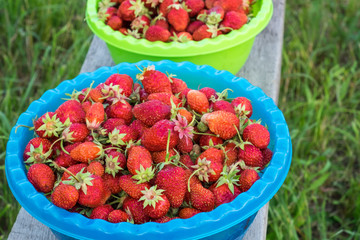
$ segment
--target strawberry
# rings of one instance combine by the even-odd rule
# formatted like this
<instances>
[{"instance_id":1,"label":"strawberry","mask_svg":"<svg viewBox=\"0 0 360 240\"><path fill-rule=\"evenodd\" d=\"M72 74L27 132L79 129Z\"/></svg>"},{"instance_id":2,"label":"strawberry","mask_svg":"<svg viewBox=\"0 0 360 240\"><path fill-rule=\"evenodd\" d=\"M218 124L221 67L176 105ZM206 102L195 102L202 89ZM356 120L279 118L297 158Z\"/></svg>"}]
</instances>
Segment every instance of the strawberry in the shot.
<instances>
[{"instance_id":1,"label":"strawberry","mask_svg":"<svg viewBox=\"0 0 360 240\"><path fill-rule=\"evenodd\" d=\"M261 152L258 148L254 146L249 144L245 144L244 147L244 149L239 148L238 158L239 160L243 160L246 166L253 167L262 167L263 165L263 156Z\"/></svg>"},{"instance_id":2,"label":"strawberry","mask_svg":"<svg viewBox=\"0 0 360 240\"><path fill-rule=\"evenodd\" d=\"M146 68L145 68L143 72L137 75L137 77L142 83L146 92L149 94L159 92L165 92L172 93L170 80L169 79L165 74L161 72L154 69L154 66L150 66ZM154 27L156 26L152 26L148 29L147 33L148 32L150 28Z\"/></svg>"},{"instance_id":3,"label":"strawberry","mask_svg":"<svg viewBox=\"0 0 360 240\"><path fill-rule=\"evenodd\" d=\"M170 79L171 83L171 89L173 94L176 94L180 92L186 88L187 88L187 83L182 80L178 78L171 77Z\"/></svg>"},{"instance_id":4,"label":"strawberry","mask_svg":"<svg viewBox=\"0 0 360 240\"><path fill-rule=\"evenodd\" d=\"M89 218L92 219L100 219L107 220L110 213L114 210L112 206L110 205L103 205L96 207L93 209L91 214Z\"/></svg>"},{"instance_id":5,"label":"strawberry","mask_svg":"<svg viewBox=\"0 0 360 240\"><path fill-rule=\"evenodd\" d=\"M51 195L51 200L53 204L61 208L65 209L69 209L73 208L76 204L79 198L79 193L77 189L73 186L65 184L59 184L58 186L54 188L54 190Z\"/></svg>"},{"instance_id":6,"label":"strawberry","mask_svg":"<svg viewBox=\"0 0 360 240\"><path fill-rule=\"evenodd\" d=\"M179 161L189 169L192 169L192 167L194 164L189 155L184 155L186 154L182 155L181 154L180 159Z\"/></svg>"},{"instance_id":7,"label":"strawberry","mask_svg":"<svg viewBox=\"0 0 360 240\"><path fill-rule=\"evenodd\" d=\"M215 205L218 206L222 204L231 202L232 201L241 193L240 189L236 186L234 186L234 193L232 193L227 184L223 184L219 186L217 186L217 183L215 183L209 187L209 191L210 189L213 193L215 197Z\"/></svg>"},{"instance_id":8,"label":"strawberry","mask_svg":"<svg viewBox=\"0 0 360 240\"><path fill-rule=\"evenodd\" d=\"M132 21L137 17L139 16L147 13L147 9L145 8L144 3L140 0L124 0L120 5L117 13L123 20L128 21Z\"/></svg>"},{"instance_id":9,"label":"strawberry","mask_svg":"<svg viewBox=\"0 0 360 240\"><path fill-rule=\"evenodd\" d=\"M215 89L209 87L205 87L199 90L199 91L205 94L208 100L213 97L213 98L217 98L218 97L216 93Z\"/></svg>"},{"instance_id":10,"label":"strawberry","mask_svg":"<svg viewBox=\"0 0 360 240\"><path fill-rule=\"evenodd\" d=\"M211 24L213 25L217 24L223 20L225 15L225 13L224 9L220 6L215 6L213 7L207 11L205 15L206 19L205 20L207 24ZM198 17L199 19L199 16Z\"/></svg>"},{"instance_id":11,"label":"strawberry","mask_svg":"<svg viewBox=\"0 0 360 240\"><path fill-rule=\"evenodd\" d=\"M186 99L186 97L188 93L191 89L190 88L186 88L182 90L179 94L180 99Z\"/></svg>"},{"instance_id":12,"label":"strawberry","mask_svg":"<svg viewBox=\"0 0 360 240\"><path fill-rule=\"evenodd\" d=\"M186 118L187 122L190 123L192 122L193 115L187 110L182 108L178 110L178 115L179 113L182 117Z\"/></svg>"},{"instance_id":13,"label":"strawberry","mask_svg":"<svg viewBox=\"0 0 360 240\"><path fill-rule=\"evenodd\" d=\"M219 178L221 174L223 167L222 163L219 161L215 160L211 161L211 159L203 158L202 159L200 154L197 160L196 165L192 166L193 169L196 169L194 173L197 175L200 181L211 182L217 181Z\"/></svg>"},{"instance_id":14,"label":"strawberry","mask_svg":"<svg viewBox=\"0 0 360 240\"><path fill-rule=\"evenodd\" d=\"M217 111L221 110L235 114L236 114L236 113L233 106L232 107L231 103L224 100L217 100L219 101L215 101L212 106L213 110L213 111Z\"/></svg>"},{"instance_id":15,"label":"strawberry","mask_svg":"<svg viewBox=\"0 0 360 240\"><path fill-rule=\"evenodd\" d=\"M193 148L193 144L192 140L185 137L179 140L179 144L177 145L177 149L182 153L189 153L191 152Z\"/></svg>"},{"instance_id":16,"label":"strawberry","mask_svg":"<svg viewBox=\"0 0 360 240\"><path fill-rule=\"evenodd\" d=\"M190 17L195 17L205 6L205 4L203 0L185 0L185 4L187 7L187 8L191 10L188 14L189 14Z\"/></svg>"},{"instance_id":17,"label":"strawberry","mask_svg":"<svg viewBox=\"0 0 360 240\"><path fill-rule=\"evenodd\" d=\"M32 165L31 165L27 173L27 177L30 182L34 186L37 191L45 193L52 191L55 181L55 175L51 168L45 164L41 163L36 163Z\"/></svg>"},{"instance_id":18,"label":"strawberry","mask_svg":"<svg viewBox=\"0 0 360 240\"><path fill-rule=\"evenodd\" d=\"M34 127L36 134L40 137L44 138L59 137L61 133L64 128L64 126L57 116L54 112L48 112L44 114L41 117L35 121L34 122Z\"/></svg>"},{"instance_id":19,"label":"strawberry","mask_svg":"<svg viewBox=\"0 0 360 240\"><path fill-rule=\"evenodd\" d=\"M175 30L179 32L184 31L185 31L190 21L190 18L188 13L185 9L184 10L180 4L173 4L169 6L170 10L167 15L167 19L168 21Z\"/></svg>"},{"instance_id":20,"label":"strawberry","mask_svg":"<svg viewBox=\"0 0 360 240\"><path fill-rule=\"evenodd\" d=\"M171 100L172 100L174 104L178 107L179 106L181 106L181 100L174 96L173 94L165 92L160 92L162 93L151 93L148 97L147 99L148 101L153 100L158 100L165 104L169 106L171 106Z\"/></svg>"},{"instance_id":21,"label":"strawberry","mask_svg":"<svg viewBox=\"0 0 360 240\"><path fill-rule=\"evenodd\" d=\"M126 124L125 123L125 120L121 118L108 118L102 125L102 129L104 129L104 134L108 134L108 133L113 131L115 127Z\"/></svg>"},{"instance_id":22,"label":"strawberry","mask_svg":"<svg viewBox=\"0 0 360 240\"><path fill-rule=\"evenodd\" d=\"M154 26L150 26L145 33L145 37L147 40L152 42L157 41L168 42L170 38L171 35L169 31L166 29L158 25L152 25Z\"/></svg>"},{"instance_id":23,"label":"strawberry","mask_svg":"<svg viewBox=\"0 0 360 240\"><path fill-rule=\"evenodd\" d=\"M224 164L228 166L229 166L235 163L238 159L238 148L237 148L235 143L230 143L232 142L228 143L227 143L224 148L225 157L225 161Z\"/></svg>"},{"instance_id":24,"label":"strawberry","mask_svg":"<svg viewBox=\"0 0 360 240\"><path fill-rule=\"evenodd\" d=\"M83 168L85 171L88 165L84 163L79 163L81 164L76 164L71 166L66 169L69 171L65 171L62 176L61 180L69 180L69 179L71 175L67 172L70 172L75 175L81 171Z\"/></svg>"},{"instance_id":25,"label":"strawberry","mask_svg":"<svg viewBox=\"0 0 360 240\"><path fill-rule=\"evenodd\" d=\"M166 157L167 151L165 150L163 151L155 152L151 152L152 159L155 164L162 163L160 162L164 162L166 161ZM171 158L172 156L176 156L176 151L174 149L170 149L169 152L169 156L167 157Z\"/></svg>"},{"instance_id":26,"label":"strawberry","mask_svg":"<svg viewBox=\"0 0 360 240\"><path fill-rule=\"evenodd\" d=\"M108 107L109 108L108 112L109 111L108 117L111 118L120 118L124 119L126 124L130 124L132 120L133 116L132 111L132 107L129 103L125 101L123 102L120 101L113 104Z\"/></svg>"},{"instance_id":27,"label":"strawberry","mask_svg":"<svg viewBox=\"0 0 360 240\"><path fill-rule=\"evenodd\" d=\"M130 127L126 125L120 125L122 126L117 126L113 131L108 134L109 139L108 142L114 146L120 146L125 145L136 140L137 138L137 132L133 129Z\"/></svg>"},{"instance_id":28,"label":"strawberry","mask_svg":"<svg viewBox=\"0 0 360 240\"><path fill-rule=\"evenodd\" d=\"M210 130L225 140L229 139L233 137L237 134L237 130L239 127L240 122L238 118L235 114L229 112L223 111L219 110L221 111L217 111L210 113L205 114L201 117L201 121L206 124L207 124Z\"/></svg>"},{"instance_id":29,"label":"strawberry","mask_svg":"<svg viewBox=\"0 0 360 240\"><path fill-rule=\"evenodd\" d=\"M83 123L73 123L71 124L67 128L66 127L62 133L62 136L65 141L68 142L74 143L75 142L80 142L84 140L89 134L90 132L87 126Z\"/></svg>"},{"instance_id":30,"label":"strawberry","mask_svg":"<svg viewBox=\"0 0 360 240\"><path fill-rule=\"evenodd\" d=\"M229 11L227 12L226 13L224 19L221 23L220 27L223 28L227 28L223 30L221 30L225 33L227 33L231 31L231 30L235 30L240 29L243 25L247 23L247 17L245 13L241 13L234 11Z\"/></svg>"},{"instance_id":31,"label":"strawberry","mask_svg":"<svg viewBox=\"0 0 360 240\"><path fill-rule=\"evenodd\" d=\"M143 206L143 203L141 202L136 199L130 197L126 197L123 203L123 208L130 216L134 221L135 224L141 224L149 221L150 219L145 213Z\"/></svg>"},{"instance_id":32,"label":"strawberry","mask_svg":"<svg viewBox=\"0 0 360 240\"><path fill-rule=\"evenodd\" d=\"M150 26L150 19L149 17L145 15L142 15L137 17L131 22L130 27L131 25L131 29L136 30L140 33L142 33L144 28Z\"/></svg>"},{"instance_id":33,"label":"strawberry","mask_svg":"<svg viewBox=\"0 0 360 240\"><path fill-rule=\"evenodd\" d=\"M239 187L242 192L248 191L253 184L260 178L258 174L255 170L251 169L245 169L241 174L239 180L240 187L239 185Z\"/></svg>"},{"instance_id":34,"label":"strawberry","mask_svg":"<svg viewBox=\"0 0 360 240\"><path fill-rule=\"evenodd\" d=\"M178 133L174 131L175 123L171 121L167 120L160 120L144 133L142 137L142 144L150 151L162 151L167 149L167 144L170 150L171 149L175 147L178 143L179 142L179 138ZM170 130L170 139L168 142L168 138L169 132Z\"/></svg>"},{"instance_id":35,"label":"strawberry","mask_svg":"<svg viewBox=\"0 0 360 240\"><path fill-rule=\"evenodd\" d=\"M263 148L265 149L261 149L261 150L263 157L263 164L261 168L262 169L264 169L267 164L271 161L273 153L269 148Z\"/></svg>"},{"instance_id":36,"label":"strawberry","mask_svg":"<svg viewBox=\"0 0 360 240\"><path fill-rule=\"evenodd\" d=\"M91 101L99 103L103 103L104 101L104 97L101 90L102 89L94 88L89 91L88 97Z\"/></svg>"},{"instance_id":37,"label":"strawberry","mask_svg":"<svg viewBox=\"0 0 360 240\"><path fill-rule=\"evenodd\" d=\"M90 173L84 173L80 172L75 176L81 181L78 183L84 183L78 188L80 188L79 193L79 198L78 203L83 206L88 207L94 208L104 204L105 186L103 181L101 177L94 175ZM86 184L89 183L91 184Z\"/></svg>"},{"instance_id":38,"label":"strawberry","mask_svg":"<svg viewBox=\"0 0 360 240\"><path fill-rule=\"evenodd\" d=\"M123 93L126 97L130 97L131 94L133 89L133 80L129 75L125 74L113 74L109 77L108 77L104 84L107 85L111 85L111 84L120 86L119 87L119 89L122 89L121 93Z\"/></svg>"},{"instance_id":39,"label":"strawberry","mask_svg":"<svg viewBox=\"0 0 360 240\"><path fill-rule=\"evenodd\" d=\"M203 212L208 212L214 209L215 205L215 197L214 195L209 189L205 188L200 184L194 184L191 186L190 197L191 203L193 207Z\"/></svg>"},{"instance_id":40,"label":"strawberry","mask_svg":"<svg viewBox=\"0 0 360 240\"><path fill-rule=\"evenodd\" d=\"M219 137L207 135L200 135L199 143L202 148L209 146L214 146L219 145L224 143L223 139ZM207 131L206 133L213 134L211 131Z\"/></svg>"},{"instance_id":41,"label":"strawberry","mask_svg":"<svg viewBox=\"0 0 360 240\"><path fill-rule=\"evenodd\" d=\"M169 29L169 25L166 19L164 18L165 19L160 19L156 20L154 24L153 25L159 26L167 30Z\"/></svg>"},{"instance_id":42,"label":"strawberry","mask_svg":"<svg viewBox=\"0 0 360 240\"><path fill-rule=\"evenodd\" d=\"M171 114L171 107L168 105L158 100L150 100L148 101L137 105L133 108L132 112L134 116L147 126L150 127L152 126L159 121L163 119L169 119Z\"/></svg>"},{"instance_id":43,"label":"strawberry","mask_svg":"<svg viewBox=\"0 0 360 240\"><path fill-rule=\"evenodd\" d=\"M257 123L247 125L243 131L243 139L250 142L256 147L262 149L267 148L268 145L270 141L270 134L268 130L262 125Z\"/></svg>"},{"instance_id":44,"label":"strawberry","mask_svg":"<svg viewBox=\"0 0 360 240\"><path fill-rule=\"evenodd\" d=\"M77 161L85 163L89 161L95 160L97 158L102 155L102 150L101 146L98 145L93 142L84 142L72 150L70 153L71 158Z\"/></svg>"},{"instance_id":45,"label":"strawberry","mask_svg":"<svg viewBox=\"0 0 360 240\"><path fill-rule=\"evenodd\" d=\"M142 146L134 146L132 147L131 147L128 153L127 163L127 167L131 174L135 175L139 172L136 171L140 171L140 166L141 166L145 169L150 168L152 165L153 161L150 153L147 149Z\"/></svg>"},{"instance_id":46,"label":"strawberry","mask_svg":"<svg viewBox=\"0 0 360 240\"><path fill-rule=\"evenodd\" d=\"M68 100L62 104L57 108L55 112L62 123L64 123L68 118L71 123L84 123L85 121L85 113L83 109L82 110L82 106L78 101L74 100Z\"/></svg>"},{"instance_id":47,"label":"strawberry","mask_svg":"<svg viewBox=\"0 0 360 240\"><path fill-rule=\"evenodd\" d=\"M149 188L152 186L147 182L146 182L138 184L136 180L132 178L132 175L124 175L119 178L119 184L122 189L130 196L135 199L139 199L141 198L143 194L140 192L146 189L144 188Z\"/></svg>"},{"instance_id":48,"label":"strawberry","mask_svg":"<svg viewBox=\"0 0 360 240\"><path fill-rule=\"evenodd\" d=\"M187 95L187 102L188 104L191 108L192 109L198 113L202 113L200 114L207 112L209 109L209 102L205 94L197 90L190 90Z\"/></svg>"},{"instance_id":49,"label":"strawberry","mask_svg":"<svg viewBox=\"0 0 360 240\"><path fill-rule=\"evenodd\" d=\"M118 174L114 176L110 174L105 173L102 177L105 185L107 189L108 188L110 190L111 194L116 194L121 192L122 190L122 189L119 184L120 179L120 175Z\"/></svg>"},{"instance_id":50,"label":"strawberry","mask_svg":"<svg viewBox=\"0 0 360 240\"><path fill-rule=\"evenodd\" d=\"M190 33L191 34L192 34L199 28L204 25L205 25L205 23L199 20L195 20L197 21L190 22L186 29L186 31Z\"/></svg>"},{"instance_id":51,"label":"strawberry","mask_svg":"<svg viewBox=\"0 0 360 240\"><path fill-rule=\"evenodd\" d=\"M126 222L130 219L127 213L119 209L118 209L111 211L108 216L108 218L107 220L112 223Z\"/></svg>"},{"instance_id":52,"label":"strawberry","mask_svg":"<svg viewBox=\"0 0 360 240\"><path fill-rule=\"evenodd\" d=\"M151 218L160 218L166 215L166 214L169 210L170 206L169 200L167 199L166 195L163 194L164 190L161 189L157 189L157 186L153 186L150 188L146 188L142 191L143 195L143 196L138 200L143 202L143 205L145 214Z\"/></svg>"},{"instance_id":53,"label":"strawberry","mask_svg":"<svg viewBox=\"0 0 360 240\"><path fill-rule=\"evenodd\" d=\"M160 217L162 218L155 219L152 221L159 223L165 223L170 221L174 219L178 219L178 217L169 217L165 215L166 216Z\"/></svg>"},{"instance_id":54,"label":"strawberry","mask_svg":"<svg viewBox=\"0 0 360 240\"><path fill-rule=\"evenodd\" d=\"M181 209L178 214L180 218L185 219L192 217L197 214L200 213L201 213L201 211L197 209L187 207L182 209Z\"/></svg>"},{"instance_id":55,"label":"strawberry","mask_svg":"<svg viewBox=\"0 0 360 240\"><path fill-rule=\"evenodd\" d=\"M109 150L111 151L107 151L105 159L105 173L111 174L113 177L121 170L125 169L126 165L126 158L124 154L120 152L113 149Z\"/></svg>"},{"instance_id":56,"label":"strawberry","mask_svg":"<svg viewBox=\"0 0 360 240\"><path fill-rule=\"evenodd\" d=\"M137 119L133 121L130 125L130 126L134 131L137 134L138 138L141 138L142 135L146 128L147 128L145 124L144 124L139 120Z\"/></svg>"},{"instance_id":57,"label":"strawberry","mask_svg":"<svg viewBox=\"0 0 360 240\"><path fill-rule=\"evenodd\" d=\"M88 111L86 115L86 124L89 130L94 130L98 129L103 122L105 118L104 115L105 115L104 108L102 104L98 102L92 104Z\"/></svg>"},{"instance_id":58,"label":"strawberry","mask_svg":"<svg viewBox=\"0 0 360 240\"><path fill-rule=\"evenodd\" d=\"M232 100L231 104L234 106L236 113L240 115L241 116L245 115L246 117L250 118L252 115L252 106L250 100L244 97L236 97L236 98Z\"/></svg>"},{"instance_id":59,"label":"strawberry","mask_svg":"<svg viewBox=\"0 0 360 240\"><path fill-rule=\"evenodd\" d=\"M90 163L87 167L86 171L94 175L96 175L102 177L104 175L104 171L105 171L103 166L100 162L96 161L94 161Z\"/></svg>"},{"instance_id":60,"label":"strawberry","mask_svg":"<svg viewBox=\"0 0 360 240\"><path fill-rule=\"evenodd\" d=\"M86 114L90 108L92 104L90 101L86 101L81 104L82 106L82 108L85 113L86 116Z\"/></svg>"},{"instance_id":61,"label":"strawberry","mask_svg":"<svg viewBox=\"0 0 360 240\"><path fill-rule=\"evenodd\" d=\"M25 163L31 164L34 163L42 163L46 161L46 159L50 157L52 152L51 147L51 143L48 139L44 138L37 137L32 139L31 139L26 146L24 151L23 156Z\"/></svg>"},{"instance_id":62,"label":"strawberry","mask_svg":"<svg viewBox=\"0 0 360 240\"><path fill-rule=\"evenodd\" d=\"M163 0L160 5L159 8L159 14L162 14L162 16L166 17L168 13L170 10L170 5L172 5L178 2L177 0Z\"/></svg>"},{"instance_id":63,"label":"strawberry","mask_svg":"<svg viewBox=\"0 0 360 240\"><path fill-rule=\"evenodd\" d=\"M117 10L119 10L115 7L108 7L106 10L105 15L107 15L106 18L106 23L112 16L116 16L117 14Z\"/></svg>"},{"instance_id":64,"label":"strawberry","mask_svg":"<svg viewBox=\"0 0 360 240\"><path fill-rule=\"evenodd\" d=\"M202 25L194 31L193 35L193 39L196 41L199 41L208 38L214 38L223 33L219 30L217 25Z\"/></svg>"},{"instance_id":65,"label":"strawberry","mask_svg":"<svg viewBox=\"0 0 360 240\"><path fill-rule=\"evenodd\" d=\"M70 155L62 151L61 151L59 155L55 158L55 163L60 166L66 168L70 166L79 163L73 159L72 159ZM81 144L80 142L76 142L76 143L65 146L64 149L68 152L72 152L70 151L76 147Z\"/></svg>"},{"instance_id":66,"label":"strawberry","mask_svg":"<svg viewBox=\"0 0 360 240\"><path fill-rule=\"evenodd\" d=\"M187 180L185 171L183 168L172 165L166 165L163 169L158 172L155 182L157 186L161 189L165 190L164 194L168 199L170 203L171 207L176 208L180 207L183 202L185 196L187 185Z\"/></svg>"},{"instance_id":67,"label":"strawberry","mask_svg":"<svg viewBox=\"0 0 360 240\"><path fill-rule=\"evenodd\" d=\"M222 151L218 149L214 148L209 148L207 149L199 155L199 158L203 159L205 158L213 162L214 161L221 163L223 163L224 159L224 155Z\"/></svg>"},{"instance_id":68,"label":"strawberry","mask_svg":"<svg viewBox=\"0 0 360 240\"><path fill-rule=\"evenodd\" d=\"M214 2L214 6L221 6L226 12L229 11L233 11L239 9L242 5L242 0L217 0Z\"/></svg>"},{"instance_id":69,"label":"strawberry","mask_svg":"<svg viewBox=\"0 0 360 240\"><path fill-rule=\"evenodd\" d=\"M116 16L111 16L109 20L107 21L107 25L108 25L114 30L119 30L122 26L123 22L121 18L115 15Z\"/></svg>"}]
</instances>

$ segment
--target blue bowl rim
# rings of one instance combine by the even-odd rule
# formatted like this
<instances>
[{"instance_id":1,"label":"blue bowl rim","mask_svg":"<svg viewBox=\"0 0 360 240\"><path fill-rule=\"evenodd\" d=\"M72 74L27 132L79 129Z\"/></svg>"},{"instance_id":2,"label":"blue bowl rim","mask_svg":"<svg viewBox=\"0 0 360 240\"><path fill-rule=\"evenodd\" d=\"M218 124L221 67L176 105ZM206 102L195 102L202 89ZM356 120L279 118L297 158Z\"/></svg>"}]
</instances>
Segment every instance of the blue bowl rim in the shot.
<instances>
[{"instance_id":1,"label":"blue bowl rim","mask_svg":"<svg viewBox=\"0 0 360 240\"><path fill-rule=\"evenodd\" d=\"M72 80L64 81L54 89L46 91L41 98L33 102L29 107L26 112L21 115L12 130L7 145L5 167L8 183L15 197L25 210L38 220L52 229L61 233L76 238L91 240L92 236L79 236L77 230L95 232L101 229L106 236L122 234L128 237L144 237L171 233L172 236L188 236L180 239L199 239L225 230L246 219L254 214L272 198L281 186L285 179L290 168L292 152L291 137L284 117L271 98L267 97L261 89L250 84L246 79L237 77L227 71L219 71L208 65L198 65L188 62L177 63L167 60L155 62L145 60L137 63L121 63L112 67L102 67L93 72L80 74ZM95 76L110 72L114 73L123 68L135 67L136 66L145 66L149 65L162 66L175 69L180 67L189 70L200 70L224 79L229 79L233 82L240 81L247 90L254 93L258 101L271 102L267 111L273 119L277 119L277 123L272 123L276 129L276 137L273 158L264 175L248 191L241 194L232 202L221 205L211 212L198 214L189 219L176 219L162 224L151 222L139 225L127 223L119 223L114 229L114 224L100 219L90 220L77 213L71 213L54 205L42 194L36 191L27 179L23 162L21 158L23 149L15 148L21 139L21 134L15 134L15 127L24 124L28 124L35 112L54 94L64 94L64 89L71 88L76 85L88 80ZM72 221L73 229L65 229L61 226L67 218ZM18 185L24 184L28 187L26 192L19 191ZM39 201L38 206L28 199ZM38 213L46 212L46 217ZM284 165L273 165L273 163L281 163Z\"/></svg>"}]
</instances>

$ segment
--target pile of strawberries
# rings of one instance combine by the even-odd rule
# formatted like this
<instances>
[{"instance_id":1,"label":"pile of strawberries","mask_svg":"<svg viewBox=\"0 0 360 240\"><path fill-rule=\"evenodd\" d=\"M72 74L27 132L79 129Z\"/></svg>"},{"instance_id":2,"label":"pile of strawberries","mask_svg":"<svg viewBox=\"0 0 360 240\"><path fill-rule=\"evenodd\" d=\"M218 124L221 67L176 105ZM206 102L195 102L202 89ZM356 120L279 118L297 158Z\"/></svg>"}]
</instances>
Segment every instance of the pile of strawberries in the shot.
<instances>
[{"instance_id":1,"label":"pile of strawberries","mask_svg":"<svg viewBox=\"0 0 360 240\"><path fill-rule=\"evenodd\" d=\"M186 42L191 40L198 41L208 38L213 38L219 35L229 33L230 31L239 29L250 20L252 13L251 5L256 1L252 0L102 0L99 4L98 13L98 17L114 30L119 31L125 35L130 35L136 38L144 38L150 41L160 41L167 42L171 41Z\"/></svg>"},{"instance_id":2,"label":"pile of strawberries","mask_svg":"<svg viewBox=\"0 0 360 240\"><path fill-rule=\"evenodd\" d=\"M241 193L247 191L259 178L259 171L263 170L272 158L272 152L268 147L270 139L269 131L257 121L249 119L252 114L252 105L246 97L228 98L227 89L220 93L209 87L205 87L199 90L189 89L183 80L156 70L152 65L143 69L136 77L142 85L125 74L112 74L104 83L68 94L71 98L64 102L53 112L48 112L34 121L33 128L38 136L29 141L25 149L23 156L28 169L27 176L37 191L44 193L55 205L73 212L77 212L93 219L102 219L115 223L127 221L139 224L151 221L162 223L178 218L189 218L201 212L208 212L220 205L231 201Z\"/></svg>"}]
</instances>

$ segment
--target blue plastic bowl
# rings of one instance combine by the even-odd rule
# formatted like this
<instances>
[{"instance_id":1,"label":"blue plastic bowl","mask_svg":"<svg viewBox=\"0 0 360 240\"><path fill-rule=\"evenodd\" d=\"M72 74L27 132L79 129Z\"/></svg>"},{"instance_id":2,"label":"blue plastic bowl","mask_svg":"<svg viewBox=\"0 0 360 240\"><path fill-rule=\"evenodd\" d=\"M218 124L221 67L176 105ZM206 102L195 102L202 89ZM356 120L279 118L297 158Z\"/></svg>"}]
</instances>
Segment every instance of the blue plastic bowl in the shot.
<instances>
[{"instance_id":1,"label":"blue plastic bowl","mask_svg":"<svg viewBox=\"0 0 360 240\"><path fill-rule=\"evenodd\" d=\"M245 233L247 228L253 220L258 210L268 202L276 193L284 181L289 170L292 153L292 147L288 127L282 113L274 103L272 99L266 96L262 90L250 84L246 79L237 77L226 71L218 71L208 65L198 66L188 62L177 63L169 61L152 62L148 61L142 61L134 64L122 63L113 67L103 67L93 72L81 74L72 80L63 82L56 88L45 92L40 99L31 103L26 112L21 115L11 133L7 146L5 168L9 185L18 202L35 218L52 229L59 238L67 239L71 238L84 239L187 239L240 239ZM254 119L262 118L262 123L267 125L271 135L270 148L274 153L270 164L266 169L259 180L246 192L242 193L231 203L221 205L211 212L198 214L189 219L176 219L164 224L154 223L147 223L140 225L125 223L113 224L100 219L95 220L89 219L79 214L69 212L54 205L42 194L36 191L32 184L28 181L22 155L28 141L34 136L33 132L21 127L15 134L16 125L31 125L34 118L43 114L48 111L53 111L64 101L65 93L71 93L73 89L80 90L89 86L93 80L96 85L104 81L112 74L117 72L127 74L134 78L139 71L134 65L141 66L155 65L156 69L161 71L175 74L180 78L187 82L189 87L195 89L207 86L220 91L226 88L230 88L234 91L229 97L243 96L249 98L252 102Z\"/></svg>"}]
</instances>

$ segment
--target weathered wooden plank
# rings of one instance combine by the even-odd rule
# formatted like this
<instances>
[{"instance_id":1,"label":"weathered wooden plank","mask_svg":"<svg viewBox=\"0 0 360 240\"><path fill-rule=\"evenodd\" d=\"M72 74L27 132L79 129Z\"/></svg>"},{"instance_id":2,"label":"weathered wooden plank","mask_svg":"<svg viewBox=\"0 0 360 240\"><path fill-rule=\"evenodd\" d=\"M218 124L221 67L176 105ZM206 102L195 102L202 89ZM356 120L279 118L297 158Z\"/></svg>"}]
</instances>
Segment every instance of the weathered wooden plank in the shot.
<instances>
[{"instance_id":1,"label":"weathered wooden plank","mask_svg":"<svg viewBox=\"0 0 360 240\"><path fill-rule=\"evenodd\" d=\"M281 65L281 54L283 42L285 0L274 0L274 14L272 19L267 27L256 39L250 55L246 63L237 75L246 78L254 85L263 89L265 93L277 103L280 83ZM27 239L52 240L56 240L50 229L35 219L22 208L19 213L16 221L8 238L10 240L23 240ZM95 36L92 42L85 60L80 72L88 72L93 71L102 66L110 66L114 65L105 43ZM254 221L245 235L244 240L259 240L266 239L266 235L268 211L268 203L260 209Z\"/></svg>"}]
</instances>

